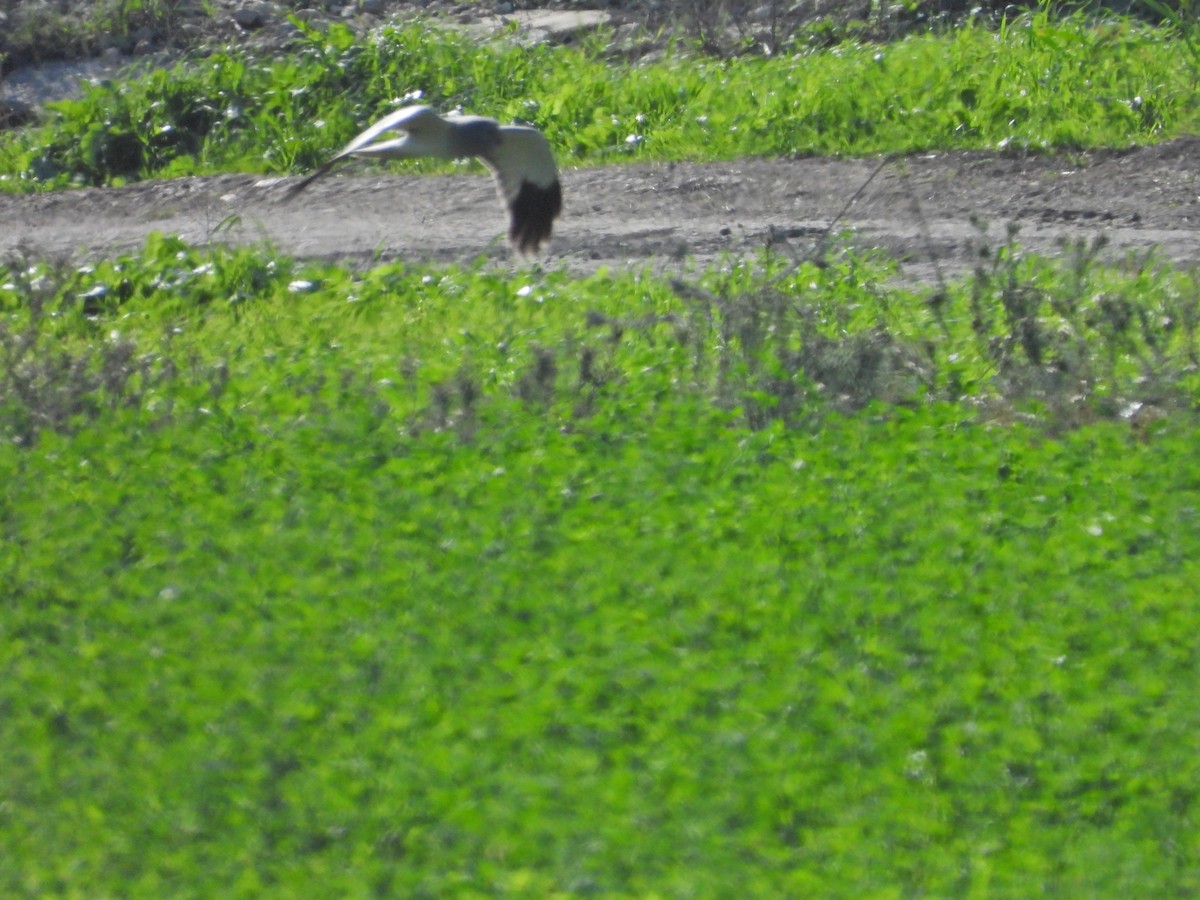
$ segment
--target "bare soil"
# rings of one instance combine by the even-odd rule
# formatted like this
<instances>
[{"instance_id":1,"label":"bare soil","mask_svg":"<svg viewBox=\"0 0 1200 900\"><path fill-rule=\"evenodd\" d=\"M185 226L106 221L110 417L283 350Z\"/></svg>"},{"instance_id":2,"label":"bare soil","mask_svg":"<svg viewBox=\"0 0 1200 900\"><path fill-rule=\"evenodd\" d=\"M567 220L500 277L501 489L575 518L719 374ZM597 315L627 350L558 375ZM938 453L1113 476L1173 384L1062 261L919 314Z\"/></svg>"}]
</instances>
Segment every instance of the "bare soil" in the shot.
<instances>
[{"instance_id":1,"label":"bare soil","mask_svg":"<svg viewBox=\"0 0 1200 900\"><path fill-rule=\"evenodd\" d=\"M675 272L734 256L751 256L769 244L798 256L814 252L830 228L861 250L876 248L901 261L901 278L930 283L965 272L1002 244L1011 225L1022 248L1050 255L1104 237L1107 256L1114 259L1149 251L1186 266L1200 258L1200 139L1189 138L1134 150L1020 157L971 153L939 153L888 161L827 159L748 159L724 163L646 164L564 171L565 211L542 265L582 272L605 266ZM250 243L298 258L343 261L360 268L378 261L470 262L485 256L502 264L519 262L502 240L506 222L489 176L482 171L450 176L395 175L357 162L286 204L282 197L293 180L234 175L0 198L0 257L95 259L137 249L151 231L178 235L191 243Z\"/></svg>"}]
</instances>

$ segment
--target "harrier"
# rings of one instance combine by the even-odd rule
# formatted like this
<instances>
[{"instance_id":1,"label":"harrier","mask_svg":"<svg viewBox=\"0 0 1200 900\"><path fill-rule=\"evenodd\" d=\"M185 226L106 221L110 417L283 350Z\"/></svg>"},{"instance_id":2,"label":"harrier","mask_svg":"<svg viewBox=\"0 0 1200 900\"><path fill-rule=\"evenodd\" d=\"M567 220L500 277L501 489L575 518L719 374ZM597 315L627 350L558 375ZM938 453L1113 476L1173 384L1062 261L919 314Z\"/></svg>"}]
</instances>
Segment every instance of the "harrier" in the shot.
<instances>
[{"instance_id":1,"label":"harrier","mask_svg":"<svg viewBox=\"0 0 1200 900\"><path fill-rule=\"evenodd\" d=\"M550 237L553 222L562 210L562 194L555 161L545 136L535 128L517 125L503 125L487 117L455 115L443 118L426 105L415 105L400 109L367 128L315 172L289 190L289 200L340 161L351 156L387 159L430 157L445 159L480 158L495 175L499 195L510 215L509 239L521 253L534 253ZM377 140L390 132L403 132L402 137L385 140Z\"/></svg>"}]
</instances>

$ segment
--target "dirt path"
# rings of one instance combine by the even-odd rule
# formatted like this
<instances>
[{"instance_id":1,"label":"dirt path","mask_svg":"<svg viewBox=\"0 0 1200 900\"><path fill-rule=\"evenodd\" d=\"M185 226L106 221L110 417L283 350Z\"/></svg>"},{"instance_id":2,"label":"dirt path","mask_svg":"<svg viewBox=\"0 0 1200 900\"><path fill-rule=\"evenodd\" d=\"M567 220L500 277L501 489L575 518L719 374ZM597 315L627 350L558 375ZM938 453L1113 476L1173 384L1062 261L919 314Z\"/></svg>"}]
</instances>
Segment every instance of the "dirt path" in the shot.
<instances>
[{"instance_id":1,"label":"dirt path","mask_svg":"<svg viewBox=\"0 0 1200 900\"><path fill-rule=\"evenodd\" d=\"M372 260L471 261L483 254L503 262L511 257L500 237L506 223L486 174L426 177L383 174L364 163L316 184L293 204L280 203L286 181L234 175L25 196L0 196L0 254L89 258L133 250L153 231L178 234L190 242L263 242L283 254L368 265ZM1184 139L1140 150L1019 159L972 153L930 154L888 163L838 221L859 248L880 248L903 261L902 275L923 281L968 270L984 248L1000 245L1010 222L1018 227L1022 247L1055 253L1064 243L1106 236L1110 257L1156 248L1163 258L1186 264L1200 259L1200 139ZM604 265L674 271L690 263L710 263L728 253L748 256L772 240L801 252L810 247L873 173L878 161L814 159L744 160L730 163L636 165L564 172L565 211L544 264L584 272Z\"/></svg>"}]
</instances>

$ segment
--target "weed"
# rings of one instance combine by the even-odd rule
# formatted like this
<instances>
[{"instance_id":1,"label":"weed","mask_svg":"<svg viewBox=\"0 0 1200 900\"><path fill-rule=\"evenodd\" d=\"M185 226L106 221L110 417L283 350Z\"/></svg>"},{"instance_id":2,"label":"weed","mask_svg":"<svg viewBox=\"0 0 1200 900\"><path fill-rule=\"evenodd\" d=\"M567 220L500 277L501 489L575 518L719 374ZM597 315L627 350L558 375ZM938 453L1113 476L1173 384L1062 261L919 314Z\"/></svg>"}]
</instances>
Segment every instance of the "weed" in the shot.
<instances>
[{"instance_id":1,"label":"weed","mask_svg":"<svg viewBox=\"0 0 1200 900\"><path fill-rule=\"evenodd\" d=\"M416 97L437 106L532 122L545 130L565 163L615 160L725 158L748 154L904 152L938 147L1071 148L1154 140L1185 130L1195 117L1191 71L1165 33L1130 23L1097 29L1081 18L1060 21L1042 15L1007 23L998 34L972 26L941 36L919 36L882 49L855 43L786 56L714 60L679 54L617 73L595 48L524 48L471 42L467 37L417 26L384 29L369 40L359 40L345 27L306 32L301 46L286 60L259 60L226 54L126 83L92 86L81 100L55 104L50 124L0 137L0 186L14 190L224 170L291 171L313 167L372 118Z\"/></svg>"},{"instance_id":2,"label":"weed","mask_svg":"<svg viewBox=\"0 0 1200 900\"><path fill-rule=\"evenodd\" d=\"M174 365L153 354L138 353L138 346L114 328L103 338L82 343L57 340L52 318L62 315L98 316L108 292L94 289L79 296L81 301L74 311L58 303L72 291L65 266L48 266L16 261L8 265L6 291L18 293L24 300L24 315L0 320L0 438L25 446L33 445L43 430L71 433L107 411L120 407L141 408L175 377Z\"/></svg>"},{"instance_id":3,"label":"weed","mask_svg":"<svg viewBox=\"0 0 1200 900\"><path fill-rule=\"evenodd\" d=\"M429 315L430 305L456 310L464 293L492 312L473 325L459 324L458 359L407 336L395 349L404 363L388 373L343 375L340 384L380 416L396 412L414 435L430 430L472 440L491 404L515 404L567 426L658 392L689 395L749 428L816 428L830 413L853 414L865 408L963 402L991 418L1033 417L1055 432L1102 420L1193 411L1200 382L1200 312L1195 274L1170 270L1144 256L1117 270L1100 262L1100 243L1076 245L1060 266L1026 256L1012 230L968 279L931 294L894 287L887 264L834 245L818 261L797 263L773 253L688 282L645 282L627 289L652 307L623 311L593 282L514 286L476 272L414 276L402 267L383 267L356 279L337 269L312 269L298 279L294 262L250 249L201 253L172 238L153 238L142 255L90 268L15 262L6 269L11 312L4 324L4 390L12 433L29 442L40 428L70 431L108 406L162 405L172 392L168 382L181 370L197 375L196 391L220 398L234 377L223 360L176 359L172 326L130 337L126 330L148 304L161 307L150 318L216 316L236 327L258 328L274 297L325 295L351 297L357 318L373 322L399 296L416 305L404 320L414 323ZM580 296L592 310L570 322L542 314L547 305L574 309ZM344 400L326 398L326 374L300 391L321 407ZM398 377L405 399L378 392L377 381ZM491 350L480 339L485 322L498 331Z\"/></svg>"},{"instance_id":4,"label":"weed","mask_svg":"<svg viewBox=\"0 0 1200 900\"><path fill-rule=\"evenodd\" d=\"M1195 409L1197 343L1194 327L1198 301L1195 273L1170 274L1149 255L1129 259L1129 274L1112 283L1111 271L1097 261L1105 243L1102 238L1069 246L1058 278L1050 278L1045 262L1025 256L1016 242L1016 231L1010 228L1007 242L991 254L989 264L977 268L968 284L970 327L977 351L993 372L993 382L1004 402L1015 406L1044 404L1050 421L1063 428L1100 418L1126 417L1146 405L1165 411L1189 411ZM1149 294L1145 292L1149 284L1158 284Z\"/></svg>"}]
</instances>

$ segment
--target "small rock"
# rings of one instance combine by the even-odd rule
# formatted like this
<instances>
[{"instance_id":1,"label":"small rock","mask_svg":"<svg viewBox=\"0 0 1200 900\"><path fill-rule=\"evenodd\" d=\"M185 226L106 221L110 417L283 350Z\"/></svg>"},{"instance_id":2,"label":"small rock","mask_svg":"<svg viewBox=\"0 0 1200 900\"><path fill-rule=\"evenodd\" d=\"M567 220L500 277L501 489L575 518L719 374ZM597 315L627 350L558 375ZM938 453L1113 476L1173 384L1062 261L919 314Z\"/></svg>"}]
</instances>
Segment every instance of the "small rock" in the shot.
<instances>
[{"instance_id":1,"label":"small rock","mask_svg":"<svg viewBox=\"0 0 1200 900\"><path fill-rule=\"evenodd\" d=\"M151 28L146 27L142 27L137 29L130 35L128 52L136 56L142 56L153 52L157 40L157 36Z\"/></svg>"},{"instance_id":2,"label":"small rock","mask_svg":"<svg viewBox=\"0 0 1200 900\"><path fill-rule=\"evenodd\" d=\"M19 101L0 99L0 130L11 128L18 128L31 123L36 119L36 113L33 108Z\"/></svg>"},{"instance_id":3,"label":"small rock","mask_svg":"<svg viewBox=\"0 0 1200 900\"><path fill-rule=\"evenodd\" d=\"M235 22L244 29L257 29L266 24L270 9L266 3L251 3L233 10L232 16Z\"/></svg>"},{"instance_id":4,"label":"small rock","mask_svg":"<svg viewBox=\"0 0 1200 900\"><path fill-rule=\"evenodd\" d=\"M361 0L360 6L363 12L372 15L379 15L383 13L384 9L384 4L383 0Z\"/></svg>"},{"instance_id":5,"label":"small rock","mask_svg":"<svg viewBox=\"0 0 1200 900\"><path fill-rule=\"evenodd\" d=\"M61 169L47 154L43 154L32 161L29 166L30 171L36 180L41 181L47 181L55 177L60 173Z\"/></svg>"},{"instance_id":6,"label":"small rock","mask_svg":"<svg viewBox=\"0 0 1200 900\"><path fill-rule=\"evenodd\" d=\"M303 33L299 27L293 22L285 20L279 24L275 30L275 34L279 40L286 43L297 39L301 37Z\"/></svg>"},{"instance_id":7,"label":"small rock","mask_svg":"<svg viewBox=\"0 0 1200 900\"><path fill-rule=\"evenodd\" d=\"M174 10L174 14L179 17L196 18L206 15L203 5L199 0L179 0Z\"/></svg>"}]
</instances>

